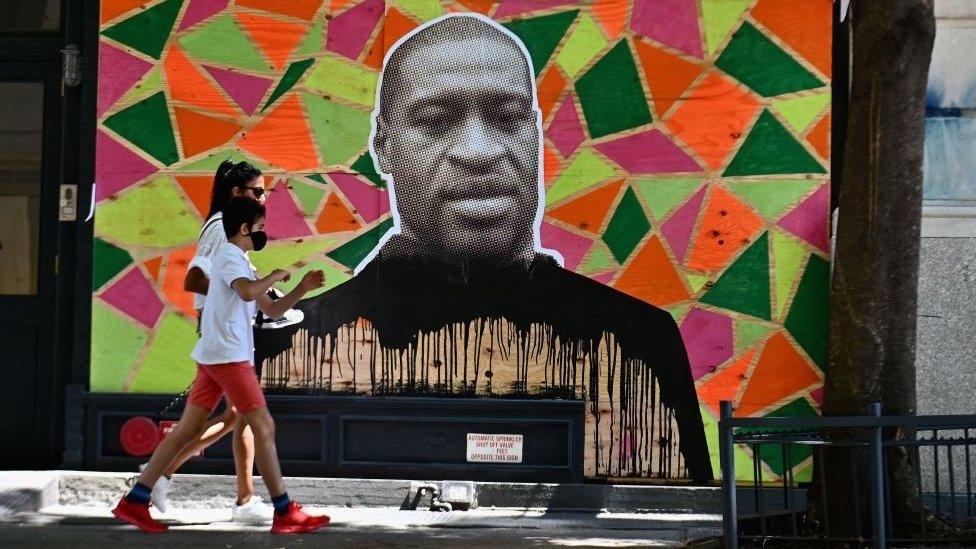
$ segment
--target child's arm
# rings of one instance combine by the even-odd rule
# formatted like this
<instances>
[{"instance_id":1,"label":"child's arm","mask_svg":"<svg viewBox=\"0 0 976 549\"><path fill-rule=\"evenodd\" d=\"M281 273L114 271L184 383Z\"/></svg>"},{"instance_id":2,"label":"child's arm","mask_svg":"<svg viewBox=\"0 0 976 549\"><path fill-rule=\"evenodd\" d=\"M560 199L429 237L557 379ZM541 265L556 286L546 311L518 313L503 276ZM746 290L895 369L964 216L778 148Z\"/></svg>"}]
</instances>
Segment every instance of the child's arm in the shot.
<instances>
[{"instance_id":1,"label":"child's arm","mask_svg":"<svg viewBox=\"0 0 976 549\"><path fill-rule=\"evenodd\" d=\"M306 273L302 279L291 292L276 300L271 299L266 292L257 297L257 305L264 314L272 318L278 318L282 316L293 306L307 293L321 287L324 283L325 277L323 271L319 270L314 270Z\"/></svg>"},{"instance_id":2,"label":"child's arm","mask_svg":"<svg viewBox=\"0 0 976 549\"><path fill-rule=\"evenodd\" d=\"M268 290L275 284L281 281L286 281L291 277L289 272L279 269L275 269L272 273L267 276L257 280L250 280L246 278L238 278L231 283L231 286L244 301L253 301L257 300L262 296L267 297Z\"/></svg>"}]
</instances>

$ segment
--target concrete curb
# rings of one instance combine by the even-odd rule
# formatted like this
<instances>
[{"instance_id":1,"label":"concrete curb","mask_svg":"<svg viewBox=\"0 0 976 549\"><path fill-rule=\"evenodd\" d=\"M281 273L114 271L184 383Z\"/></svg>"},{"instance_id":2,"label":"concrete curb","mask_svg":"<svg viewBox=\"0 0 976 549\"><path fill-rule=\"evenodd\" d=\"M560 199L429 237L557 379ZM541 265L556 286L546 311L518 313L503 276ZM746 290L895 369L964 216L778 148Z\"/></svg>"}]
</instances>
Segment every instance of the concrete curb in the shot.
<instances>
[{"instance_id":1,"label":"concrete curb","mask_svg":"<svg viewBox=\"0 0 976 549\"><path fill-rule=\"evenodd\" d=\"M0 475L0 517L7 516L22 512L32 512L59 503L59 486L58 473L53 471L2 471Z\"/></svg>"}]
</instances>

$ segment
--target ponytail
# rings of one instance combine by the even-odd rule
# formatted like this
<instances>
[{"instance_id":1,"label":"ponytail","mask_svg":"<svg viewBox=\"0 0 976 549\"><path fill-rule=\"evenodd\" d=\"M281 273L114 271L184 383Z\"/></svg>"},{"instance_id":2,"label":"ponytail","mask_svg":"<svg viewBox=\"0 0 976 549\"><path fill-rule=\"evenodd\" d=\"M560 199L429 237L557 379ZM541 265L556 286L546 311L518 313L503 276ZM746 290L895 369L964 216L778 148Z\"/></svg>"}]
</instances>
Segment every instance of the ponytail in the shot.
<instances>
[{"instance_id":1,"label":"ponytail","mask_svg":"<svg viewBox=\"0 0 976 549\"><path fill-rule=\"evenodd\" d=\"M208 219L217 213L222 211L231 198L233 189L245 187L247 182L262 175L261 171L247 162L243 161L236 163L229 159L221 162L216 171L211 196L210 209L207 217Z\"/></svg>"}]
</instances>

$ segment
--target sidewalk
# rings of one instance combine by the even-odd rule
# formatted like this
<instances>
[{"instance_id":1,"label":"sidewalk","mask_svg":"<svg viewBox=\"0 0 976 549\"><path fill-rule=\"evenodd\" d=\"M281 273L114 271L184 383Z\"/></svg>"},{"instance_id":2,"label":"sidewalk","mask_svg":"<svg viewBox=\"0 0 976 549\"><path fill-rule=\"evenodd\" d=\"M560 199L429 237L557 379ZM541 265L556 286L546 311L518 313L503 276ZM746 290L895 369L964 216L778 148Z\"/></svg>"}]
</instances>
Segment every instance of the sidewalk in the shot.
<instances>
[{"instance_id":1,"label":"sidewalk","mask_svg":"<svg viewBox=\"0 0 976 549\"><path fill-rule=\"evenodd\" d=\"M314 510L331 515L333 524L324 532L294 537L271 537L266 526L245 526L229 522L233 478L213 475L177 475L169 513L157 516L171 524L171 532L163 536L146 535L119 523L110 514L110 507L125 490L125 481L133 473L49 472L0 472L0 547L29 547L112 548L173 546L188 547L354 547L368 549L394 547L680 547L692 540L719 534L722 516L714 510L714 488L476 483L480 507L464 512L400 511L399 504L409 487L409 481L294 478L288 479L290 494ZM22 503L16 510L11 502L15 499ZM26 495L35 505L23 504Z\"/></svg>"}]
</instances>

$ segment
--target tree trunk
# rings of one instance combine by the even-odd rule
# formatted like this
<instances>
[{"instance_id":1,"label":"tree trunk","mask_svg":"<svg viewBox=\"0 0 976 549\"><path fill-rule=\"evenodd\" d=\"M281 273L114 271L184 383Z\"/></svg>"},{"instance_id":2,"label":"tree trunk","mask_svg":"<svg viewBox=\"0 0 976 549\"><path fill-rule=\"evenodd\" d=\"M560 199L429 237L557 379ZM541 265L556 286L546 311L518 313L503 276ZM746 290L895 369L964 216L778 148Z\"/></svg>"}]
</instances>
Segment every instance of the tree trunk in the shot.
<instances>
[{"instance_id":1,"label":"tree trunk","mask_svg":"<svg viewBox=\"0 0 976 549\"><path fill-rule=\"evenodd\" d=\"M865 415L870 402L881 402L884 414L914 414L916 410L916 328L926 84L935 28L932 0L855 0L852 7L853 43L852 84L839 203L839 214L831 291L830 348L824 403L824 415ZM816 503L824 493L833 507L829 516L832 534L850 534L858 517L863 525L869 522L866 453L833 448L817 466L825 467L826 485L816 487L811 500ZM892 524L911 529L918 526L921 504L914 474L914 463L903 450L893 449L888 454ZM837 509L838 503L863 504L859 518L852 508Z\"/></svg>"}]
</instances>

